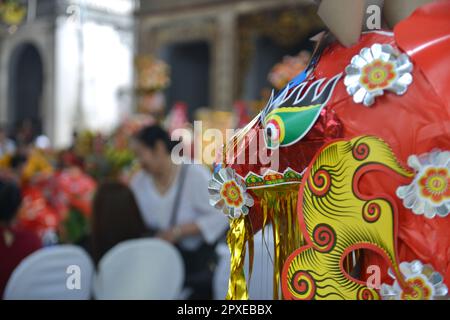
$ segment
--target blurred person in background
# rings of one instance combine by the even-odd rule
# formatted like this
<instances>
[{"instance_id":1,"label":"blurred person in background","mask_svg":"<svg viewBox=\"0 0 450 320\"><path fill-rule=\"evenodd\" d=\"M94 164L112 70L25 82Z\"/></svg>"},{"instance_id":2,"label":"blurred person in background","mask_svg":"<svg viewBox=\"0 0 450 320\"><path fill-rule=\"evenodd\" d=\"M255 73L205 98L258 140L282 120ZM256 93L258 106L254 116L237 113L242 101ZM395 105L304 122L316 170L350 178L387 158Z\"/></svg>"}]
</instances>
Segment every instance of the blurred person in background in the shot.
<instances>
[{"instance_id":1,"label":"blurred person in background","mask_svg":"<svg viewBox=\"0 0 450 320\"><path fill-rule=\"evenodd\" d=\"M19 145L28 145L33 143L35 136L35 128L31 119L25 119L17 128L15 136L16 142Z\"/></svg>"},{"instance_id":2,"label":"blurred person in background","mask_svg":"<svg viewBox=\"0 0 450 320\"><path fill-rule=\"evenodd\" d=\"M50 142L48 138L44 136L40 136L32 143L23 143L21 142L16 145L14 153L10 154L0 159L0 165L1 177L5 174L14 174L16 180L22 183L28 183L33 180L43 177L47 177L54 172L53 163L52 165L53 152L50 146Z\"/></svg>"},{"instance_id":3,"label":"blurred person in background","mask_svg":"<svg viewBox=\"0 0 450 320\"><path fill-rule=\"evenodd\" d=\"M84 246L91 255L97 265L99 261L106 252L117 244L123 241L139 238L145 235L146 229L140 213L133 193L127 186L119 182L111 181L102 183L97 191L93 201L93 210L91 219L91 230L90 241L86 241Z\"/></svg>"},{"instance_id":4,"label":"blurred person in background","mask_svg":"<svg viewBox=\"0 0 450 320\"><path fill-rule=\"evenodd\" d=\"M0 159L8 155L14 154L16 148L15 144L12 140L8 138L6 130L4 128L0 127Z\"/></svg>"},{"instance_id":5,"label":"blurred person in background","mask_svg":"<svg viewBox=\"0 0 450 320\"><path fill-rule=\"evenodd\" d=\"M25 157L27 159L25 164L21 171L22 171L21 178L23 183L29 183L41 179L47 178L54 173L54 168L52 164L52 152L50 147L50 143L47 137L43 136L39 136L33 143L29 144L23 144L18 147L18 151L16 152L16 156Z\"/></svg>"},{"instance_id":6,"label":"blurred person in background","mask_svg":"<svg viewBox=\"0 0 450 320\"><path fill-rule=\"evenodd\" d=\"M28 154L18 152L12 156L10 163L10 166L13 180L20 185L21 181L22 183L21 177L23 176L25 168L27 164L28 158Z\"/></svg>"},{"instance_id":7,"label":"blurred person in background","mask_svg":"<svg viewBox=\"0 0 450 320\"><path fill-rule=\"evenodd\" d=\"M131 187L136 197L144 221L151 234L176 245L183 257L186 269L186 281L185 286L193 291L189 299L211 299L211 284L213 271L216 262L215 245L224 235L228 227L227 218L219 211L209 205L208 185L210 176L209 170L200 165L175 165L171 158L171 151L178 142L171 141L167 132L158 125L153 125L143 129L134 136L133 147L142 169L131 180Z\"/></svg>"},{"instance_id":8,"label":"blurred person in background","mask_svg":"<svg viewBox=\"0 0 450 320\"><path fill-rule=\"evenodd\" d=\"M57 156L58 157L57 164L57 168L61 169L73 167L77 167L83 170L84 168L84 159L78 154L77 149L77 142L79 138L79 135L77 131L72 132L72 141L71 145L67 148L63 150L61 150Z\"/></svg>"},{"instance_id":9,"label":"blurred person in background","mask_svg":"<svg viewBox=\"0 0 450 320\"><path fill-rule=\"evenodd\" d=\"M34 233L20 229L15 226L15 218L22 201L21 191L16 184L5 180L0 180L0 260L0 297L2 297L5 287L10 276L14 270L23 259L33 252L41 248L42 244L38 237Z\"/></svg>"},{"instance_id":10,"label":"blurred person in background","mask_svg":"<svg viewBox=\"0 0 450 320\"><path fill-rule=\"evenodd\" d=\"M24 149L19 146L16 150L14 154L10 154L3 158L0 164L0 178L5 180L12 181L21 186L23 173L28 160L28 154L21 151Z\"/></svg>"}]
</instances>

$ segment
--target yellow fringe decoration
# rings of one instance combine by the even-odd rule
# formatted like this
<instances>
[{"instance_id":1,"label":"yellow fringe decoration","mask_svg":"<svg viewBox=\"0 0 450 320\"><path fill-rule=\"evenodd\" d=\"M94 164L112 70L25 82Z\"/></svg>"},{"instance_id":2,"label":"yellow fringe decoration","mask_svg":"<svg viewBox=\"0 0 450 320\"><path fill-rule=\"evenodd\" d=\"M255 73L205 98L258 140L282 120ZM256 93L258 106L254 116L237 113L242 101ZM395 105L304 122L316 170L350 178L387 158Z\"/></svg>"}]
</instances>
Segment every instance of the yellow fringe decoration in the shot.
<instances>
[{"instance_id":1,"label":"yellow fringe decoration","mask_svg":"<svg viewBox=\"0 0 450 320\"><path fill-rule=\"evenodd\" d=\"M244 216L230 221L230 229L227 236L227 242L231 255L229 284L226 299L229 300L249 300L247 284L245 277L244 267L246 248L246 243L249 242L249 252L253 255L253 235L251 229L250 222L246 216ZM250 271L252 269L253 256L250 261Z\"/></svg>"},{"instance_id":2,"label":"yellow fringe decoration","mask_svg":"<svg viewBox=\"0 0 450 320\"><path fill-rule=\"evenodd\" d=\"M282 268L289 255L296 249L304 244L304 241L299 228L297 214L298 184L290 184L261 189L256 189L252 190L256 197L260 199L260 204L263 215L263 224L262 233L267 224L271 223L273 227L274 249L273 263L274 267L273 281L274 287L273 297L277 300L282 298L280 290L280 284ZM253 234L248 217L244 217L230 221L230 230L227 237L227 241L231 254L229 287L226 300L245 300L249 299L247 282L245 278L244 265L246 250L246 244L248 241L249 251L249 281L251 276L253 261Z\"/></svg>"}]
</instances>

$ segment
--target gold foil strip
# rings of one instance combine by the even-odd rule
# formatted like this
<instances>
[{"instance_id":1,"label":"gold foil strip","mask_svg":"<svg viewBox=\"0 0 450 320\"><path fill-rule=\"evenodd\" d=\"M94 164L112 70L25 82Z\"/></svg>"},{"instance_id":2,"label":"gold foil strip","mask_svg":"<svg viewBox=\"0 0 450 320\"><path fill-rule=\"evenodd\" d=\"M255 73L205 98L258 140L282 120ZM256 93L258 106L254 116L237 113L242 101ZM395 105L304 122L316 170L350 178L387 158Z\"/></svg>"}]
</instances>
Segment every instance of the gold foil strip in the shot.
<instances>
[{"instance_id":1,"label":"gold foil strip","mask_svg":"<svg viewBox=\"0 0 450 320\"><path fill-rule=\"evenodd\" d=\"M247 284L245 277L244 267L246 248L247 241L249 244L249 253L253 256L253 235L251 231L250 223L245 215L241 217L230 221L230 229L227 236L227 243L231 254L230 269L230 274L228 290L226 298L228 300L249 300ZM250 257L250 266L252 265L253 257Z\"/></svg>"}]
</instances>

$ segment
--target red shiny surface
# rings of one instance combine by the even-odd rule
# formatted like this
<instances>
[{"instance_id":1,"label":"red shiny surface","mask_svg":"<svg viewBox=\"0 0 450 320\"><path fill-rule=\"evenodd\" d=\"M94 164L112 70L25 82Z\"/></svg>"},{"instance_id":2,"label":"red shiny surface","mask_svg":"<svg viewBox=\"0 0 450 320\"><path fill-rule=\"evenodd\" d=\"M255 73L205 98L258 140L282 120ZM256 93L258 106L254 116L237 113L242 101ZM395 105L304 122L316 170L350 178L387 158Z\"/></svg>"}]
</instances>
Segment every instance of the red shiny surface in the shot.
<instances>
[{"instance_id":1,"label":"red shiny surface","mask_svg":"<svg viewBox=\"0 0 450 320\"><path fill-rule=\"evenodd\" d=\"M374 135L380 137L389 144L400 161L405 165L410 155L418 155L429 152L436 148L446 150L450 149L450 109L448 101L449 97L439 95L434 89L433 84L428 81L427 69L422 70L420 64L414 64L413 77L413 82L402 97L389 92L377 98L375 103L369 108L354 103L351 97L347 95L344 84L341 80L336 87L334 96L328 108L335 111L343 126L343 137L350 138L361 135ZM418 259L425 263L429 263L446 278L446 284L450 285L450 237L447 232L450 228L450 218L440 218L428 219L423 216L417 216L403 206L402 202L395 196L395 190L400 184L389 177L372 177L366 179L360 190L370 195L381 191L394 199L399 212L398 249L400 262ZM330 46L323 56L316 70L317 77L330 76L345 68L352 56L358 53L361 48L369 46L374 43L388 43L395 46L394 37L379 33L369 33L362 36L358 44L350 48L345 48L337 44ZM387 268L386 263L374 255L366 255L366 265L375 264ZM450 65L435 59L436 68L448 75L450 71ZM427 29L427 25L415 27ZM427 51L423 49L422 55L426 55ZM428 54L433 55L433 49ZM383 281L389 281L386 277Z\"/></svg>"},{"instance_id":2,"label":"red shiny surface","mask_svg":"<svg viewBox=\"0 0 450 320\"><path fill-rule=\"evenodd\" d=\"M395 28L395 39L398 46L410 56L414 63L421 69L433 88L443 100L443 102L448 107L450 103L450 75L448 68L442 66L450 66L450 6L448 0L433 2L418 9L412 14L410 18L399 23Z\"/></svg>"},{"instance_id":3,"label":"red shiny surface","mask_svg":"<svg viewBox=\"0 0 450 320\"><path fill-rule=\"evenodd\" d=\"M292 146L280 148L280 172L289 166L299 172L303 171L319 148L324 144L335 138L350 138L361 135L374 135L380 137L389 144L400 161L405 165L409 155L418 155L429 152L435 149L450 150L450 52L449 48L450 26L450 1L442 1L422 7L395 28L395 35L389 32L371 32L363 34L358 44L348 48L335 43L326 48L313 74L315 79L330 78L345 70L352 57L365 47L369 47L375 43L386 43L410 53L414 65L413 82L402 97L388 91L378 98L370 108L353 102L352 97L347 94L343 79L339 80L332 97L318 121L304 139ZM395 194L396 188L402 184L390 176L372 176L366 178L360 188L366 195L384 193L394 199L398 210L398 253L400 262L420 259L424 264L429 263L444 276L446 284L450 287L450 217L429 219L421 215L416 215L404 207L401 201ZM260 174L261 163L251 165L230 165L243 177L250 171ZM261 224L260 207L256 203L250 214L255 233ZM365 255L366 265L377 264L386 270L387 264L375 255ZM386 276L382 281L389 282L385 271ZM259 122L255 127L260 128Z\"/></svg>"}]
</instances>

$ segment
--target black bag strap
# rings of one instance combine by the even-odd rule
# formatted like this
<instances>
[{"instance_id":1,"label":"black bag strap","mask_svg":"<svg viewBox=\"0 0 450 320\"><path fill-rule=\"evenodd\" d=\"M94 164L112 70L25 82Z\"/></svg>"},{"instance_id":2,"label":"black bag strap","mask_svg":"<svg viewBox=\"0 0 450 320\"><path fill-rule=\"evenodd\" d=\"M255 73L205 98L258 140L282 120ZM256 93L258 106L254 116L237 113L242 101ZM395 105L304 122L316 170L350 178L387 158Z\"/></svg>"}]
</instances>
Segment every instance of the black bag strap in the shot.
<instances>
[{"instance_id":1,"label":"black bag strap","mask_svg":"<svg viewBox=\"0 0 450 320\"><path fill-rule=\"evenodd\" d=\"M187 165L183 164L182 163L180 170L179 177L176 194L175 196L174 203L171 214L170 227L174 227L176 223L178 215L179 208L181 200L181 197L185 180L186 180L187 169Z\"/></svg>"}]
</instances>

